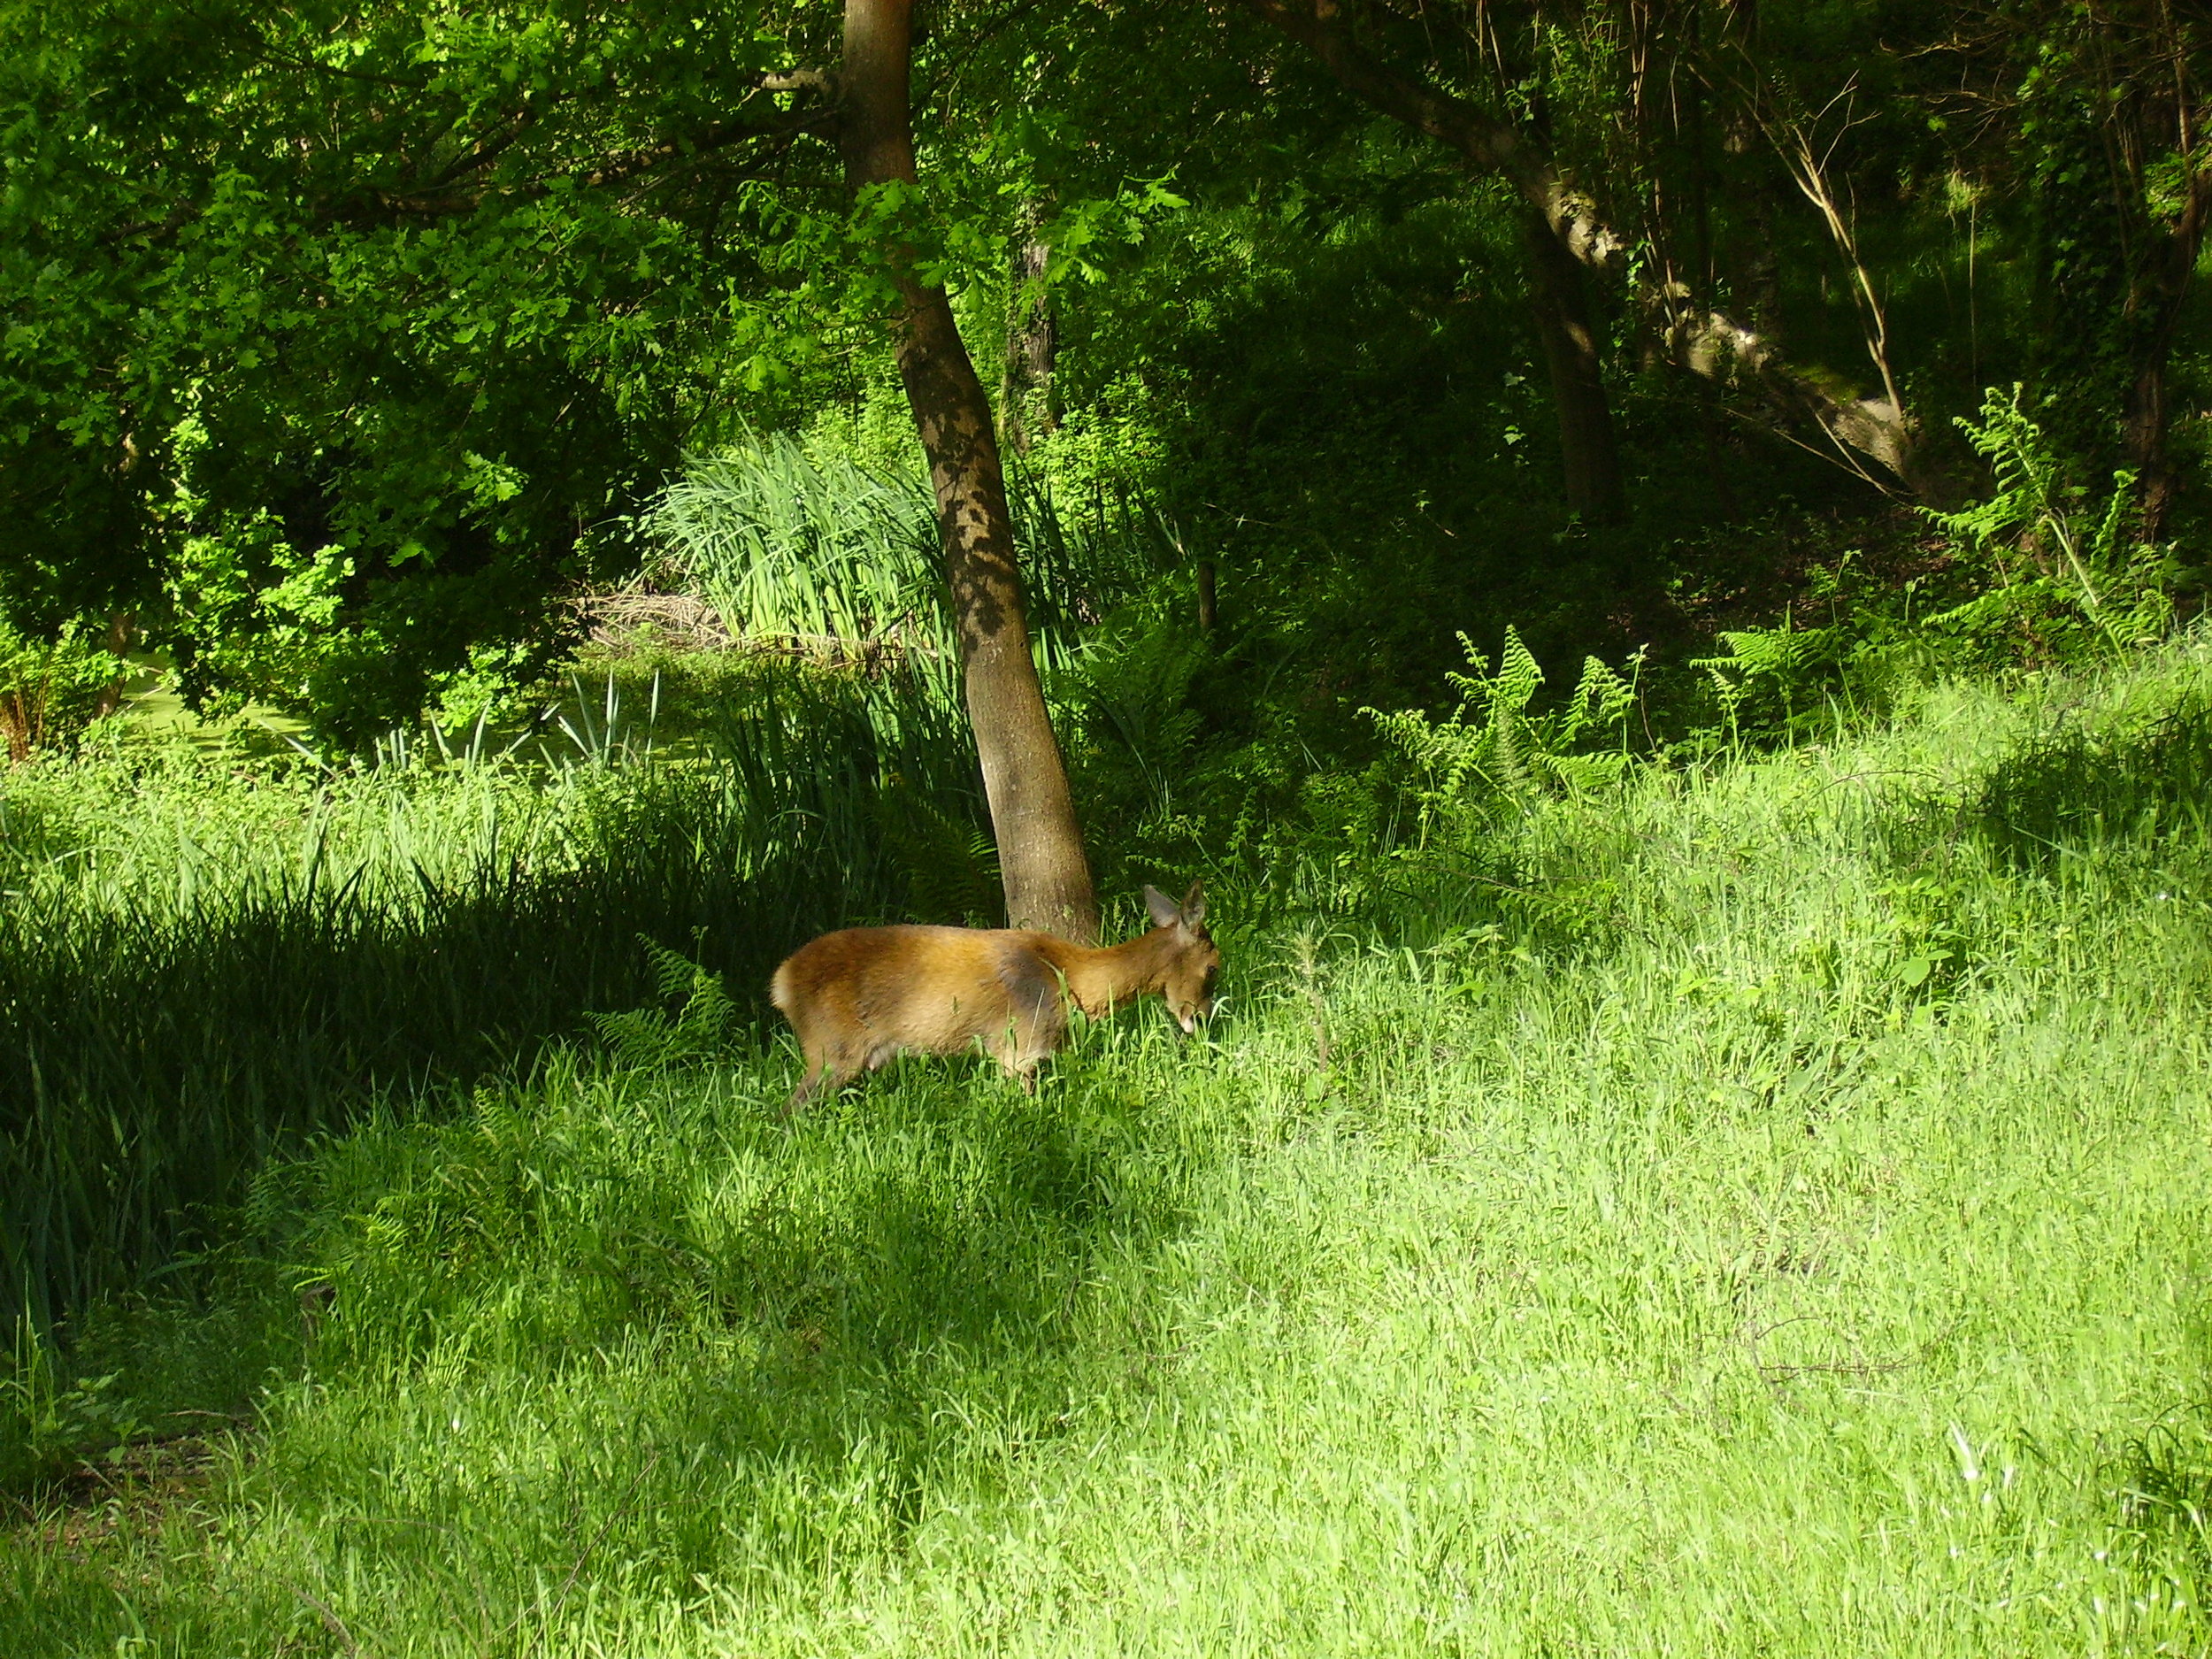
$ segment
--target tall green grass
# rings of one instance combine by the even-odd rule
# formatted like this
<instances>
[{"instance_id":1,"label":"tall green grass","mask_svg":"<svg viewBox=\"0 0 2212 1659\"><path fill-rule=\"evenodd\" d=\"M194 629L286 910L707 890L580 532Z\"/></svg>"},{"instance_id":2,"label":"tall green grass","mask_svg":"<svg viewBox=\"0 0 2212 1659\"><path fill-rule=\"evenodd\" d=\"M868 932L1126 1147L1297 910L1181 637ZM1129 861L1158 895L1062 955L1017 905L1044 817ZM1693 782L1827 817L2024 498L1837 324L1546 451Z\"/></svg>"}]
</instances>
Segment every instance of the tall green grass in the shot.
<instances>
[{"instance_id":1,"label":"tall green grass","mask_svg":"<svg viewBox=\"0 0 2212 1659\"><path fill-rule=\"evenodd\" d=\"M1535 805L1484 832L1509 842L1477 866L1443 826L1357 910L1230 937L1229 1008L1206 1041L1179 1044L1153 1009L1089 1032L1032 1100L971 1061L909 1062L787 1127L774 1113L794 1058L740 1034L719 1054L643 1066L570 1048L436 1120L381 1116L262 1177L259 1249L238 1254L213 1316L264 1386L250 1426L210 1436L206 1472L180 1490L116 1468L110 1509L45 1506L0 1545L0 1651L534 1654L1332 1652L2062 1655L2205 1652L2212 1381L2204 1257L2212 1137L2202 1009L2212 994L2212 860L2192 784L2212 762L2212 652L2191 644L2110 680L1936 691L1887 733ZM151 1420L166 1403L209 1404L218 1365L177 1371L187 1340L162 1310L114 1316L82 1356Z\"/></svg>"},{"instance_id":2,"label":"tall green grass","mask_svg":"<svg viewBox=\"0 0 2212 1659\"><path fill-rule=\"evenodd\" d=\"M771 440L693 466L647 518L647 538L748 634L828 646L716 677L711 704L685 710L681 756L654 756L658 687L643 717L581 686L530 735L393 732L365 770L302 755L284 764L121 737L76 764L49 761L0 778L0 1325L50 1330L73 1310L209 1240L262 1160L381 1103L400 1104L494 1073L527 1071L543 1044L586 1030L585 1015L634 1002L652 982L641 934L750 983L810 934L851 920L995 920L997 879L941 595L941 564L927 486ZM1041 487L1018 480L1016 494L1041 656L1050 665L1076 651L1081 626L1164 557L1162 526L1126 503L1070 522Z\"/></svg>"},{"instance_id":3,"label":"tall green grass","mask_svg":"<svg viewBox=\"0 0 2212 1659\"><path fill-rule=\"evenodd\" d=\"M222 1232L219 1214L272 1150L492 1072L527 1072L544 1043L580 1034L588 1012L634 1004L652 983L641 936L690 953L748 985L810 934L848 921L905 915L916 887L947 881L924 832L971 820L976 790L963 733L920 703L892 718L874 689L833 675L783 672L714 712L720 756L670 764L449 764L420 742L405 763L334 773L306 765L242 776L172 746L16 771L8 777L0 951L0 1320L27 1314L40 1329Z\"/></svg>"},{"instance_id":4,"label":"tall green grass","mask_svg":"<svg viewBox=\"0 0 2212 1659\"><path fill-rule=\"evenodd\" d=\"M926 477L884 472L846 456L819 454L789 435L767 435L720 454L697 458L663 492L640 523L642 536L677 579L695 587L742 638L835 654L906 656L948 702L957 703L956 649L946 603L942 550L934 501ZM1064 512L1046 481L1018 472L1008 481L1033 644L1046 670L1064 667L1079 648L1084 626L1142 592L1181 558L1173 529L1153 507L1124 495L1074 514Z\"/></svg>"}]
</instances>

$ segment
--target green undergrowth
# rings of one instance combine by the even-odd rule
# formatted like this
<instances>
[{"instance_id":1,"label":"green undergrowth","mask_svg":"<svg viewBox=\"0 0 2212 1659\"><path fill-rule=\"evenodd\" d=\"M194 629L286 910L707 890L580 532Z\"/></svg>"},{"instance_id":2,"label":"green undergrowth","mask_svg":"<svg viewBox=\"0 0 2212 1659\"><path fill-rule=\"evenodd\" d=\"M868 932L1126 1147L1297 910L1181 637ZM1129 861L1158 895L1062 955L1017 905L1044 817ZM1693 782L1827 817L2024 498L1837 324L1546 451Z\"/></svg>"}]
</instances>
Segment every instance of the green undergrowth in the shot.
<instances>
[{"instance_id":1,"label":"green undergrowth","mask_svg":"<svg viewBox=\"0 0 2212 1659\"><path fill-rule=\"evenodd\" d=\"M647 942L683 950L749 988L810 934L851 921L910 917L924 892L964 891L933 844L967 849L977 795L972 757L943 716L846 676L789 672L755 678L723 702L710 751L668 760L629 739L611 692L596 718L579 702L560 715L577 737L561 766L395 738L375 766L219 753L119 724L77 757L46 757L0 777L0 1332L26 1312L42 1332L217 1240L263 1161L363 1117L486 1077L526 1072L550 1046L588 1036L592 1012L634 1006L653 991Z\"/></svg>"},{"instance_id":2,"label":"green undergrowth","mask_svg":"<svg viewBox=\"0 0 2212 1659\"><path fill-rule=\"evenodd\" d=\"M0 1548L0 1653L708 1655L887 1653L2078 1654L2205 1652L2212 1541L2212 1297L2208 1296L2212 864L2201 810L2212 752L2212 651L2187 643L2104 678L1931 691L1883 734L1699 772L1659 772L1483 821L1511 855L1482 862L1447 820L1346 909L1232 933L1227 1005L1203 1041L1179 1043L1156 1007L1089 1030L1030 1098L974 1061L908 1062L787 1125L777 1111L797 1061L693 982L690 1023L672 1006L449 1091L441 1110L379 1113L265 1171L189 1307L150 1295L103 1305L54 1376L16 1379L16 1456L35 1467Z\"/></svg>"}]
</instances>

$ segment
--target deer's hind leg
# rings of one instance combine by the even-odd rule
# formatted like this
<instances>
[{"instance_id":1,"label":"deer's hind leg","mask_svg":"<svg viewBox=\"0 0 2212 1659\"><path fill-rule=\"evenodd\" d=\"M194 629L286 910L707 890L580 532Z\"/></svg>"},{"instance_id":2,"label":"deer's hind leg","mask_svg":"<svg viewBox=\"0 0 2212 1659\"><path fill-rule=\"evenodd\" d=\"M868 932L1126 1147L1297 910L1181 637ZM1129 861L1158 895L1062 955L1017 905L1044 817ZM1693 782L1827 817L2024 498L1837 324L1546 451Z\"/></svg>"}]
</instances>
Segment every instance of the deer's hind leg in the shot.
<instances>
[{"instance_id":1,"label":"deer's hind leg","mask_svg":"<svg viewBox=\"0 0 2212 1659\"><path fill-rule=\"evenodd\" d=\"M809 1056L809 1068L784 1106L785 1116L789 1116L818 1094L825 1093L833 1094L858 1075L860 1068L838 1057L826 1054L819 1056Z\"/></svg>"},{"instance_id":2,"label":"deer's hind leg","mask_svg":"<svg viewBox=\"0 0 2212 1659\"><path fill-rule=\"evenodd\" d=\"M853 1053L851 1044L838 1041L833 1031L817 1026L798 1031L807 1069L784 1107L785 1116L790 1115L818 1094L837 1092L869 1066L867 1056Z\"/></svg>"}]
</instances>

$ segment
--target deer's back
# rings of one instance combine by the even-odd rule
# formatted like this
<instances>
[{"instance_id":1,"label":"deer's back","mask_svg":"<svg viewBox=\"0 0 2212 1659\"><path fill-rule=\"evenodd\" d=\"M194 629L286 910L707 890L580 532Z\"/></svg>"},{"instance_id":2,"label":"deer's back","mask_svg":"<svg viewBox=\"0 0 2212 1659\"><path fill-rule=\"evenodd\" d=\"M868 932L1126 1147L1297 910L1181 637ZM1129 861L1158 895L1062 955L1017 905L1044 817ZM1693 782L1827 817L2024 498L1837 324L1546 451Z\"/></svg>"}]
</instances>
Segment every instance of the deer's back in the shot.
<instances>
[{"instance_id":1,"label":"deer's back","mask_svg":"<svg viewBox=\"0 0 2212 1659\"><path fill-rule=\"evenodd\" d=\"M772 999L803 1036L835 1042L863 1041L942 1053L964 1048L979 1035L998 1033L1018 1016L1025 1021L1056 1010L1064 966L1058 958L1077 948L1042 933L919 926L847 929L821 936L792 955L777 970L771 985Z\"/></svg>"}]
</instances>

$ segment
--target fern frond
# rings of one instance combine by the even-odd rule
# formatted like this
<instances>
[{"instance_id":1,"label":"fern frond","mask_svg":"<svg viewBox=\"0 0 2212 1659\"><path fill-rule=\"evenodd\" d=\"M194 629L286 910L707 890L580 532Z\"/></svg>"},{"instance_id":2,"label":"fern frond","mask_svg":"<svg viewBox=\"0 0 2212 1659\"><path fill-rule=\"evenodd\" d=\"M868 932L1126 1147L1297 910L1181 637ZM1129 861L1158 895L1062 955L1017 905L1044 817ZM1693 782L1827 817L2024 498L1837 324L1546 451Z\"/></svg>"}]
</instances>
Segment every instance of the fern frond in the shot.
<instances>
[{"instance_id":1,"label":"fern frond","mask_svg":"<svg viewBox=\"0 0 2212 1659\"><path fill-rule=\"evenodd\" d=\"M653 1070L706 1059L726 1049L741 1021L739 1008L729 995L721 976L649 939L645 945L662 1000L683 1004L674 1016L656 1009L592 1013L591 1022L620 1065Z\"/></svg>"}]
</instances>

